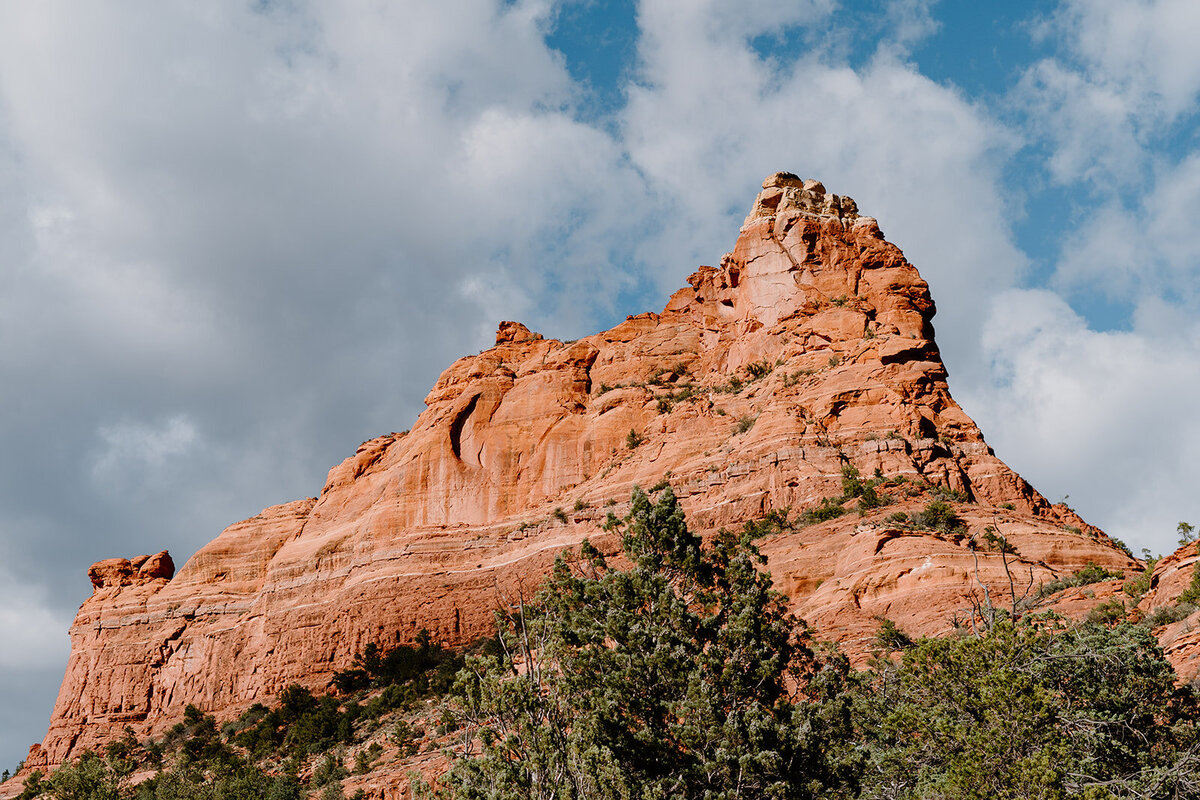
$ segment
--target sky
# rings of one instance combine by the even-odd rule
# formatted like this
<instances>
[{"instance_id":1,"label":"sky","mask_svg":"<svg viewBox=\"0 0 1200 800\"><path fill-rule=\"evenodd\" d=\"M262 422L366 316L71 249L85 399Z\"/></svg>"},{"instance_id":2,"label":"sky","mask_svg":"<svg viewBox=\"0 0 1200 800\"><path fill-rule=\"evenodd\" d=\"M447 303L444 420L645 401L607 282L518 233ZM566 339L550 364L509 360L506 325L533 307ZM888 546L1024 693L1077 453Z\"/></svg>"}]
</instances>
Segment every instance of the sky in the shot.
<instances>
[{"instance_id":1,"label":"sky","mask_svg":"<svg viewBox=\"0 0 1200 800\"><path fill-rule=\"evenodd\" d=\"M854 198L927 278L939 309L935 324L953 392L1002 458L1054 501L1062 500L1135 550L1173 551L1177 521L1200 521L1200 225L1200 4L1190 0L1070 0L992 3L925 0L496 0L89 3L21 0L0 4L0 766L13 767L43 735L67 658L67 627L91 588L85 570L96 559L170 550L179 564L227 525L274 504L319 493L326 471L371 436L410 427L441 368L491 344L498 320L517 319L550 337L577 338L661 305L697 265L720 263L765 176L786 169Z\"/></svg>"}]
</instances>

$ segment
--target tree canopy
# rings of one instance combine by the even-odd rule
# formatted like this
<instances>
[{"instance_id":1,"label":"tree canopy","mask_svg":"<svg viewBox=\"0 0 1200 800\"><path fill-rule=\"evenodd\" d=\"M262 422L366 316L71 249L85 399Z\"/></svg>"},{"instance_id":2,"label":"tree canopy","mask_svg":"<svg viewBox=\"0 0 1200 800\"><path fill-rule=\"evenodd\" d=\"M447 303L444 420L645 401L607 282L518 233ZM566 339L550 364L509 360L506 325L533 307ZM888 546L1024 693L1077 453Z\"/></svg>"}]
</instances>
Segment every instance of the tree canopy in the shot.
<instances>
[{"instance_id":1,"label":"tree canopy","mask_svg":"<svg viewBox=\"0 0 1200 800\"><path fill-rule=\"evenodd\" d=\"M501 619L507 657L472 660L461 674L456 692L472 748L470 757L459 759L442 783L441 796L460 798L730 798L811 797L819 787L847 784L856 770L841 761L835 738L849 736L849 705L839 719L810 720L812 712L830 713L825 704L794 702L798 692L820 692L823 671L845 672L844 661L817 659L760 565L764 562L747 534L719 533L707 547L689 529L669 487L655 501L635 489L630 515L619 524L628 568L612 568L595 548L585 543L576 561L560 558L542 591Z\"/></svg>"}]
</instances>

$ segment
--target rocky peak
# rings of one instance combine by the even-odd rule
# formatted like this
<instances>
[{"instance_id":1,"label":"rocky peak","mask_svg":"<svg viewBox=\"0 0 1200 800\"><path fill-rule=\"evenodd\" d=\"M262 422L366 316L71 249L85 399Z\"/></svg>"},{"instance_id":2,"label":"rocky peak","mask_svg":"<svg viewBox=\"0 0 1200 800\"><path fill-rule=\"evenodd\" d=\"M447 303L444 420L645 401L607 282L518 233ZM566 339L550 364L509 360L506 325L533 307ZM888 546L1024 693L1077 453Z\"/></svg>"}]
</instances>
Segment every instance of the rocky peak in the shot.
<instances>
[{"instance_id":1,"label":"rocky peak","mask_svg":"<svg viewBox=\"0 0 1200 800\"><path fill-rule=\"evenodd\" d=\"M793 517L840 497L834 518L784 528L760 541L773 575L795 612L857 657L866 652L882 615L913 635L947 633L978 586L1009 587L1002 559L973 546L976 535L993 525L1018 549L1009 559L1029 581L1046 581L1092 562L1112 570L1132 569L1135 561L1066 508L1053 506L995 456L975 424L951 397L932 330L933 300L915 267L850 200L788 173L776 173L765 181L733 249L714 267L700 267L659 313L644 313L574 343L547 339L516 322L501 322L493 349L458 359L440 375L409 432L371 439L331 471L318 497L271 508L231 526L193 556L172 579L168 556L102 561L90 570L96 591L82 606L71 629L72 652L47 737L26 766L52 765L121 734L127 724L141 736L171 727L189 703L225 719L297 682L319 690L367 644L394 645L427 628L435 640L458 645L489 630L496 607L535 588L561 551L588 538L601 549L619 544L603 528L607 513L624 514L631 488L669 482L698 532L734 528L773 511ZM951 498L965 527L948 533L905 522L933 497ZM855 506L845 487L850 476L884 476L879 507Z\"/></svg>"},{"instance_id":2,"label":"rocky peak","mask_svg":"<svg viewBox=\"0 0 1200 800\"><path fill-rule=\"evenodd\" d=\"M692 288L678 291L667 305L666 313L698 309L713 322L742 323L743 329L759 324L769 326L791 319L822 316L838 321L832 334L840 339L885 334L932 340L933 332L929 324L936 310L926 284L898 248L885 240L873 218L858 216L854 200L827 192L818 180L802 180L791 173L777 173L766 179L740 231L734 250L723 257L720 268L703 267L687 280Z\"/></svg>"},{"instance_id":3,"label":"rocky peak","mask_svg":"<svg viewBox=\"0 0 1200 800\"><path fill-rule=\"evenodd\" d=\"M815 179L802 179L790 172L777 172L763 181L762 191L758 194L743 227L758 219L793 213L814 217L836 218L856 225L859 218L857 204L849 196L841 196L827 192L823 184ZM863 217L863 224L874 223L873 218Z\"/></svg>"}]
</instances>

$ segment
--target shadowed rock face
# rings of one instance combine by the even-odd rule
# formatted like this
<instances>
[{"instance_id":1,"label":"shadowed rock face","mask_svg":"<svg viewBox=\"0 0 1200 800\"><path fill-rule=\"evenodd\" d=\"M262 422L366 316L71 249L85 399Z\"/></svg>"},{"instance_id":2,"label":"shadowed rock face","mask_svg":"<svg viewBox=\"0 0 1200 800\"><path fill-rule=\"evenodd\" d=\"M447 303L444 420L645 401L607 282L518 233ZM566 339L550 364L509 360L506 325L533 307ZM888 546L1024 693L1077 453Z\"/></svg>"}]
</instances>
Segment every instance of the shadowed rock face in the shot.
<instances>
[{"instance_id":1,"label":"shadowed rock face","mask_svg":"<svg viewBox=\"0 0 1200 800\"><path fill-rule=\"evenodd\" d=\"M493 609L532 592L558 553L588 537L604 550L617 545L600 527L608 512L624 513L632 485L652 486L667 476L698 531L737 525L777 508L803 509L841 492L842 468L920 480L962 493L974 502L958 509L973 533L993 524L1017 547L1021 580L1041 581L1095 562L1112 570L1132 569L1136 562L1064 507L1052 505L993 455L977 427L950 396L931 325L935 306L919 273L850 199L827 193L819 183L781 172L765 181L732 251L715 267L700 267L661 312L635 315L614 328L571 343L544 338L516 322L501 322L494 348L456 361L440 376L412 430L371 439L332 471L318 497L270 508L225 530L173 575L169 556L99 562L90 572L95 589L71 627L72 653L46 738L27 766L53 765L132 726L142 736L178 721L187 703L226 718L296 682L319 689L367 643L409 640L422 627L446 643L462 643L489 630ZM973 590L987 583L1001 597L1008 584L999 557L970 549L970 536L904 531L886 517L920 508L928 497L911 496L863 517L852 515L761 540L773 574L795 611L858 657L884 615L913 635L945 633Z\"/></svg>"}]
</instances>

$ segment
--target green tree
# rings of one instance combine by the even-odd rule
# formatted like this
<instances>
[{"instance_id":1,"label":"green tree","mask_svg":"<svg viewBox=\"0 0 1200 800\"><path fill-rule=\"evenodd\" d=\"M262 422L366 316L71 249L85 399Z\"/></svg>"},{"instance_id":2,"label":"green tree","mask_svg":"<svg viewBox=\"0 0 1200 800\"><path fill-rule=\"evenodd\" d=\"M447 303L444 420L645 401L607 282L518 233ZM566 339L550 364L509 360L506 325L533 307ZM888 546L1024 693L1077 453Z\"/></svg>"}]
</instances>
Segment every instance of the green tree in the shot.
<instances>
[{"instance_id":1,"label":"green tree","mask_svg":"<svg viewBox=\"0 0 1200 800\"><path fill-rule=\"evenodd\" d=\"M49 789L49 793L58 800L117 800L121 795L121 777L107 764L105 760L93 752L87 750L75 762L62 766L54 772L43 786Z\"/></svg>"},{"instance_id":2,"label":"green tree","mask_svg":"<svg viewBox=\"0 0 1200 800\"><path fill-rule=\"evenodd\" d=\"M870 751L863 796L903 798L1088 798L1200 796L1200 765L1195 744L1195 705L1190 690L1175 688L1175 675L1152 636L1134 625L1086 625L1051 631L1003 619L980 637L923 640L905 654L901 663L878 670L861 694L859 738Z\"/></svg>"},{"instance_id":3,"label":"green tree","mask_svg":"<svg viewBox=\"0 0 1200 800\"><path fill-rule=\"evenodd\" d=\"M628 569L614 569L586 542L576 560L559 559L545 588L501 620L506 657L471 660L457 683L457 708L471 747L443 780L440 797L500 800L523 798L799 798L820 796L827 787L852 787L857 763L845 748L850 730L850 705L840 692L847 671L843 659L819 659L797 633L803 626L787 613L748 534L720 532L707 548L689 529L669 487L654 502L639 489L634 492L630 514L620 527Z\"/></svg>"}]
</instances>

